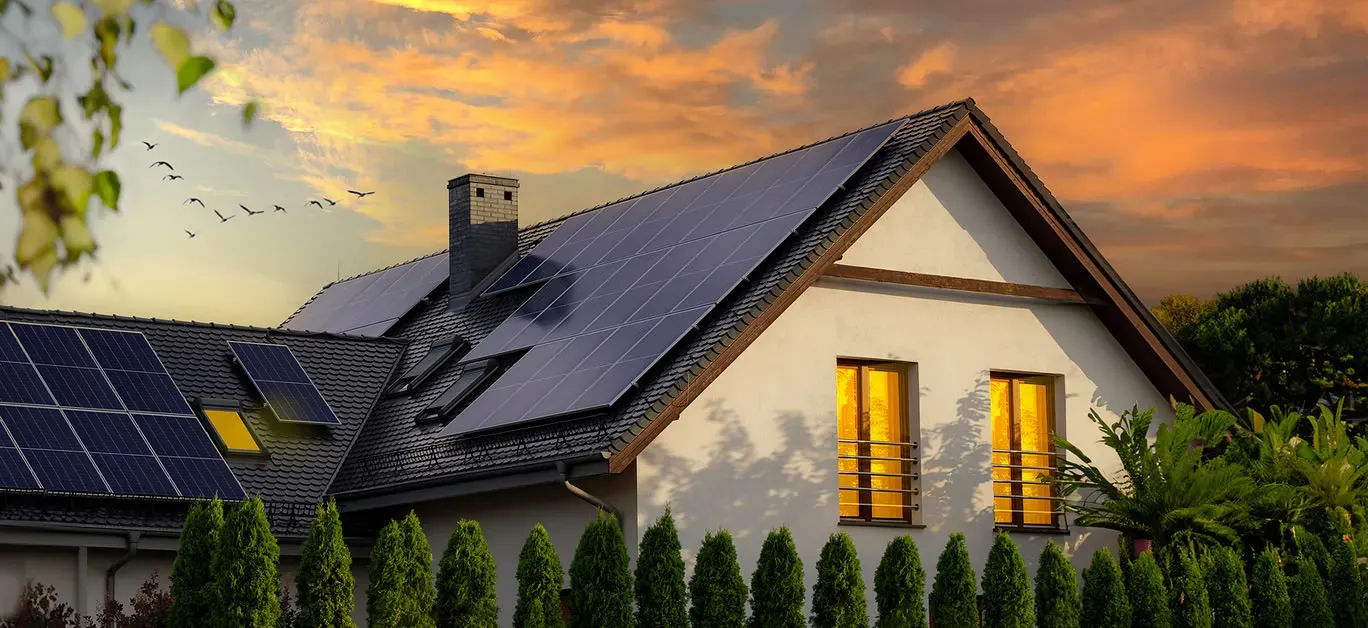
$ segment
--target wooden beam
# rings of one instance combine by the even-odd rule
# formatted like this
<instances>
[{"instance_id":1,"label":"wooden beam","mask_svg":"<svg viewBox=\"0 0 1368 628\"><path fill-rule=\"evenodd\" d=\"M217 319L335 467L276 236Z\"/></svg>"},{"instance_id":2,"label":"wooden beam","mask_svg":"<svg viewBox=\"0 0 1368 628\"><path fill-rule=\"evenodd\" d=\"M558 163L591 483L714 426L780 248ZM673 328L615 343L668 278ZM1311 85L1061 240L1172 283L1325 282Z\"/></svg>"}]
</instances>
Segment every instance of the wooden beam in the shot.
<instances>
[{"instance_id":1,"label":"wooden beam","mask_svg":"<svg viewBox=\"0 0 1368 628\"><path fill-rule=\"evenodd\" d=\"M826 272L826 276L839 278L907 286L1046 300L1059 302L1085 304L1087 300L1073 289L1059 288L910 272L834 263Z\"/></svg>"}]
</instances>

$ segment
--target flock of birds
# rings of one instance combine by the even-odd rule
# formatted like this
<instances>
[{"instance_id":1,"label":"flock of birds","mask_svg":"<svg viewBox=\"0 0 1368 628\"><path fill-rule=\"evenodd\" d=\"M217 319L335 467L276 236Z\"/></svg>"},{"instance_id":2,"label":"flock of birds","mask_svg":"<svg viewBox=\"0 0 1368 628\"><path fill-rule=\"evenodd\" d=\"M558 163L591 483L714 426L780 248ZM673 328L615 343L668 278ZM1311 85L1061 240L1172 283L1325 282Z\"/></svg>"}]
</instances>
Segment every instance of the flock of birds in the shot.
<instances>
[{"instance_id":1,"label":"flock of birds","mask_svg":"<svg viewBox=\"0 0 1368 628\"><path fill-rule=\"evenodd\" d=\"M168 172L163 178L164 181L175 181L184 179L183 175L175 174L175 167L167 161L155 161L148 167L153 168L161 166L166 168ZM339 202L320 195L319 199L307 201L306 207L312 205L323 209L326 201L328 207L336 206ZM222 225L239 216L239 214L224 214L217 209L212 210ZM240 203L238 207L249 217L267 213L268 210L254 210ZM197 204L202 208L208 209L203 200L197 197L188 197L182 204L184 205ZM346 190L351 194L355 195L358 200L374 194L374 191L364 192L353 190ZM274 203L272 213L288 213L287 208ZM150 152L160 144L145 141L141 141ZM186 229L184 231L188 238L193 239L199 234Z\"/></svg>"}]
</instances>

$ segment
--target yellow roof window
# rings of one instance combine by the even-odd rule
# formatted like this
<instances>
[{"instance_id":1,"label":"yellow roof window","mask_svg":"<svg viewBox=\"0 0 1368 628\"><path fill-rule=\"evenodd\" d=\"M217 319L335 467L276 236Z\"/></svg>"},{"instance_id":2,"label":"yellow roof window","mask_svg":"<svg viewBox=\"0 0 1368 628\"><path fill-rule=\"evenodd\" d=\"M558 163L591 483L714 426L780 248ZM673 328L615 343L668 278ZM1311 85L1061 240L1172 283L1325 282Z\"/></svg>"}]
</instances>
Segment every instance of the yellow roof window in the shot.
<instances>
[{"instance_id":1,"label":"yellow roof window","mask_svg":"<svg viewBox=\"0 0 1368 628\"><path fill-rule=\"evenodd\" d=\"M232 453L261 453L261 447L251 433L239 412L230 410L204 409L205 414L215 429L226 450Z\"/></svg>"}]
</instances>

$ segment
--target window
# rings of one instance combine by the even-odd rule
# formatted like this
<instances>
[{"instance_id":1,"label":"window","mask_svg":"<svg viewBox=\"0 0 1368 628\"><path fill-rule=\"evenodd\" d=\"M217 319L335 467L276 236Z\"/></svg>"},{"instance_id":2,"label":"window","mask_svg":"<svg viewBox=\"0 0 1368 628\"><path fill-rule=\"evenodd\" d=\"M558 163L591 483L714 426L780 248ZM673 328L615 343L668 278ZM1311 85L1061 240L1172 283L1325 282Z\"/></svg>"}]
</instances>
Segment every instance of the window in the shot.
<instances>
[{"instance_id":1,"label":"window","mask_svg":"<svg viewBox=\"0 0 1368 628\"><path fill-rule=\"evenodd\" d=\"M444 392L433 401L418 417L419 423L441 420L452 412L464 400L483 383L488 381L498 370L498 364L496 360L490 360L478 361L465 365L458 379Z\"/></svg>"},{"instance_id":2,"label":"window","mask_svg":"<svg viewBox=\"0 0 1368 628\"><path fill-rule=\"evenodd\" d=\"M410 393L415 390L432 374L457 352L465 348L468 344L457 336L450 336L432 341L423 357L418 362L399 377L392 389L393 394L403 394Z\"/></svg>"},{"instance_id":3,"label":"window","mask_svg":"<svg viewBox=\"0 0 1368 628\"><path fill-rule=\"evenodd\" d=\"M909 384L909 370L906 364L842 361L837 366L838 463L840 516L843 522L920 523L919 494L920 481L915 454L918 446L913 436L915 425L910 419L909 392L917 389Z\"/></svg>"},{"instance_id":4,"label":"window","mask_svg":"<svg viewBox=\"0 0 1368 628\"><path fill-rule=\"evenodd\" d=\"M1055 410L1054 377L994 373L991 379L991 415L994 501L995 523L1001 527L1030 528L1035 527L1062 528L1064 523L1059 498L1047 480L1052 477L1057 467L1057 454L1051 440L1055 430Z\"/></svg>"},{"instance_id":5,"label":"window","mask_svg":"<svg viewBox=\"0 0 1368 628\"><path fill-rule=\"evenodd\" d=\"M510 191L505 191L504 190L503 195L505 201L512 201L513 199L513 193Z\"/></svg>"},{"instance_id":6,"label":"window","mask_svg":"<svg viewBox=\"0 0 1368 628\"><path fill-rule=\"evenodd\" d=\"M261 447L245 423L240 413L234 410L205 409L204 414L213 427L225 449L231 453L262 453Z\"/></svg>"},{"instance_id":7,"label":"window","mask_svg":"<svg viewBox=\"0 0 1368 628\"><path fill-rule=\"evenodd\" d=\"M485 195L484 189L477 186L476 191L476 196L482 199Z\"/></svg>"}]
</instances>

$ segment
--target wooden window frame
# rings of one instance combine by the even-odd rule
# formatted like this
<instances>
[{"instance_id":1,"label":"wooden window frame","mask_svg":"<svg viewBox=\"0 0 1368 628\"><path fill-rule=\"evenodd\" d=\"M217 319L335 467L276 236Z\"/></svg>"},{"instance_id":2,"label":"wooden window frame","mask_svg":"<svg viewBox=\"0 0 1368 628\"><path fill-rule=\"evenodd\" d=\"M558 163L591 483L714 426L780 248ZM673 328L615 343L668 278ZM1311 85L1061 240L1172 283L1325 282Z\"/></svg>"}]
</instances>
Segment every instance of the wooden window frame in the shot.
<instances>
[{"instance_id":1,"label":"wooden window frame","mask_svg":"<svg viewBox=\"0 0 1368 628\"><path fill-rule=\"evenodd\" d=\"M921 527L919 452L919 427L912 411L912 396L918 393L915 384L915 364L894 361L841 358L837 360L837 367L853 367L858 369L858 433L855 442L840 437L838 416L837 437L837 453L838 461L845 457L839 452L842 444L856 444L857 467L855 472L843 472L838 469L838 478L845 473L858 473L859 485L853 489L838 487L837 495L839 523L843 525ZM872 488L872 449L870 416L868 405L870 368L897 369L904 387L898 412L902 425L903 441L893 446L901 446L903 451L900 471L906 482L903 495L903 516L898 518L874 518L873 513L873 494L879 491ZM851 517L840 514L840 493L854 489L859 499L859 515Z\"/></svg>"},{"instance_id":2,"label":"wooden window frame","mask_svg":"<svg viewBox=\"0 0 1368 628\"><path fill-rule=\"evenodd\" d=\"M1058 431L1059 410L1056 406L1060 377L1052 374L994 370L990 372L990 380L1005 380L1009 382L1009 398L1011 422L1010 435L1011 445L1009 450L1001 450L991 447L992 428L990 423L990 478L992 485L994 512L994 529L1009 532L1068 533L1067 521L1060 496L1054 487L1050 487L1049 499L1052 503L1052 524L1034 524L1025 522L1025 507L1026 499L1023 493L1023 455L1044 455L1053 456L1053 473L1057 476L1059 467L1058 461L1062 453L1052 442ZM1046 406L1048 410L1047 433L1052 443L1046 451L1028 453L1021 450L1021 423L1019 411L1020 385L1023 380L1042 378L1049 381L1046 391ZM992 458L1001 453L1009 455L1010 478L1006 480L999 480L994 475L998 465ZM996 503L999 497L1011 497L1011 522L997 521ZM999 482L1009 482L1011 493L1007 495L999 495L997 489ZM990 422L994 416L990 406Z\"/></svg>"}]
</instances>

